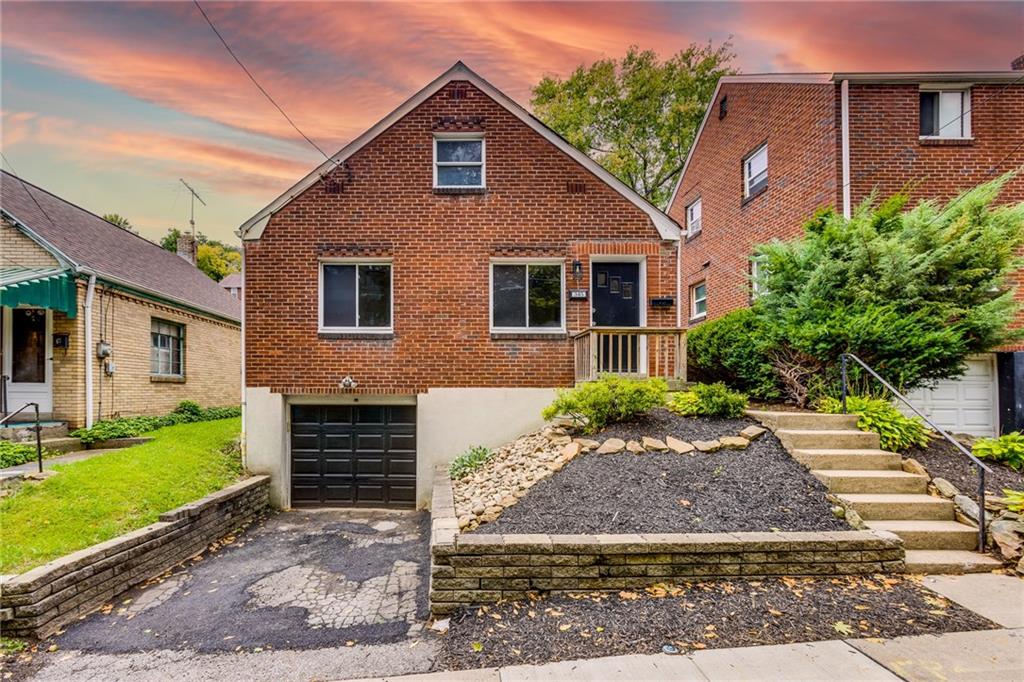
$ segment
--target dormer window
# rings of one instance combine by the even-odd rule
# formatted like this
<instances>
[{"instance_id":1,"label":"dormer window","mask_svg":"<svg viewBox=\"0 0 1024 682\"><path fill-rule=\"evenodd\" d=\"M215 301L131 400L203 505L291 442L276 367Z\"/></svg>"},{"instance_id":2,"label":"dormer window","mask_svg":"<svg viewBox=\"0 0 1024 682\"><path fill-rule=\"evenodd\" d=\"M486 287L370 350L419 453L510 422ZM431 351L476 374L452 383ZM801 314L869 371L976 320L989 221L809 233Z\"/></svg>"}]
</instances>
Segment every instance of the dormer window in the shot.
<instances>
[{"instance_id":1,"label":"dormer window","mask_svg":"<svg viewBox=\"0 0 1024 682\"><path fill-rule=\"evenodd\" d=\"M481 189L485 187L485 139L479 135L439 135L434 138L434 187L440 189Z\"/></svg>"}]
</instances>

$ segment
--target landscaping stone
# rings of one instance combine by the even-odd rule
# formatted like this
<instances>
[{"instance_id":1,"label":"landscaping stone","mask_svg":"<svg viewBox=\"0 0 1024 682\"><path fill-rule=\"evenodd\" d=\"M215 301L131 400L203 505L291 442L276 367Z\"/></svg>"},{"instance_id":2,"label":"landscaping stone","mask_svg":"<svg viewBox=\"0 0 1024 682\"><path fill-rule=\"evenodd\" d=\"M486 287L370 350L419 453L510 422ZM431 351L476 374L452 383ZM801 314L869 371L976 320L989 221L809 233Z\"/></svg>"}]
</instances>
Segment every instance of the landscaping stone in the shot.
<instances>
[{"instance_id":1,"label":"landscaping stone","mask_svg":"<svg viewBox=\"0 0 1024 682\"><path fill-rule=\"evenodd\" d=\"M626 445L626 450L634 454L642 454L646 452L645 448L637 441L629 441Z\"/></svg>"},{"instance_id":2,"label":"landscaping stone","mask_svg":"<svg viewBox=\"0 0 1024 682\"><path fill-rule=\"evenodd\" d=\"M902 468L904 472L910 473L918 475L928 476L927 470L916 460L912 458L906 458L902 460Z\"/></svg>"},{"instance_id":3,"label":"landscaping stone","mask_svg":"<svg viewBox=\"0 0 1024 682\"><path fill-rule=\"evenodd\" d=\"M574 441L565 445L561 448L560 453L563 457L571 458L577 456L582 451L582 445L578 442Z\"/></svg>"},{"instance_id":4,"label":"landscaping stone","mask_svg":"<svg viewBox=\"0 0 1024 682\"><path fill-rule=\"evenodd\" d=\"M722 447L733 449L745 449L749 446L750 442L747 438L740 436L723 436L718 439Z\"/></svg>"},{"instance_id":5,"label":"landscaping stone","mask_svg":"<svg viewBox=\"0 0 1024 682\"><path fill-rule=\"evenodd\" d=\"M976 502L972 499L964 495L960 494L953 498L954 503L959 511L976 524L980 517L979 508Z\"/></svg>"},{"instance_id":6,"label":"landscaping stone","mask_svg":"<svg viewBox=\"0 0 1024 682\"><path fill-rule=\"evenodd\" d=\"M599 442L591 439L581 438L577 438L573 440L580 445L583 450L588 451L597 449L602 444Z\"/></svg>"},{"instance_id":7,"label":"landscaping stone","mask_svg":"<svg viewBox=\"0 0 1024 682\"><path fill-rule=\"evenodd\" d=\"M1015 561L1021 558L1024 545L1021 535L1024 530L1024 525L1017 521L999 518L989 525L989 536L1006 561Z\"/></svg>"},{"instance_id":8,"label":"landscaping stone","mask_svg":"<svg viewBox=\"0 0 1024 682\"><path fill-rule=\"evenodd\" d=\"M718 439L709 441L697 440L693 441L693 445L699 452L713 452L721 449L722 443Z\"/></svg>"},{"instance_id":9,"label":"landscaping stone","mask_svg":"<svg viewBox=\"0 0 1024 682\"><path fill-rule=\"evenodd\" d=\"M645 450L664 451L668 449L666 443L656 438L644 436L641 442Z\"/></svg>"},{"instance_id":10,"label":"landscaping stone","mask_svg":"<svg viewBox=\"0 0 1024 682\"><path fill-rule=\"evenodd\" d=\"M694 451L694 446L690 443L670 435L666 437L665 442L670 449L679 454L687 454Z\"/></svg>"},{"instance_id":11,"label":"landscaping stone","mask_svg":"<svg viewBox=\"0 0 1024 682\"><path fill-rule=\"evenodd\" d=\"M611 454L621 452L626 446L626 442L618 438L609 438L602 443L596 450L596 454Z\"/></svg>"},{"instance_id":12,"label":"landscaping stone","mask_svg":"<svg viewBox=\"0 0 1024 682\"><path fill-rule=\"evenodd\" d=\"M961 492L952 484L943 478L935 477L931 482L939 493L943 496L951 499L956 497Z\"/></svg>"},{"instance_id":13,"label":"landscaping stone","mask_svg":"<svg viewBox=\"0 0 1024 682\"><path fill-rule=\"evenodd\" d=\"M768 431L767 429L756 425L750 425L740 431L740 435L750 440L754 440Z\"/></svg>"}]
</instances>

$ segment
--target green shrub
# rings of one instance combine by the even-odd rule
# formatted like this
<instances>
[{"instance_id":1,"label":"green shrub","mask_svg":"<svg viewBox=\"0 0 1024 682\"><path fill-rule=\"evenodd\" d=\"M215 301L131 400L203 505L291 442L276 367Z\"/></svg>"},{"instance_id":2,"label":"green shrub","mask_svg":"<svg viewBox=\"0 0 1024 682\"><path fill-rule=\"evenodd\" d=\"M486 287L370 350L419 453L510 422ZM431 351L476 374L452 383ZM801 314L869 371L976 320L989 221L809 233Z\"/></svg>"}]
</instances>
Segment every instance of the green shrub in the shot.
<instances>
[{"instance_id":1,"label":"green shrub","mask_svg":"<svg viewBox=\"0 0 1024 682\"><path fill-rule=\"evenodd\" d=\"M977 458L988 459L1004 464L1017 471L1024 469L1024 435L1020 432L1011 432L996 438L983 438L976 441L973 447L973 453Z\"/></svg>"},{"instance_id":2,"label":"green shrub","mask_svg":"<svg viewBox=\"0 0 1024 682\"><path fill-rule=\"evenodd\" d=\"M1024 491L1017 491L1005 488L1002 490L1007 509L1013 512L1020 513L1024 513Z\"/></svg>"},{"instance_id":3,"label":"green shrub","mask_svg":"<svg viewBox=\"0 0 1024 682\"><path fill-rule=\"evenodd\" d=\"M928 429L919 419L902 414L888 399L852 395L847 397L847 409L849 413L858 415L858 428L864 431L871 431L879 434L882 449L893 452L901 452L913 446L924 447L928 444ZM841 399L827 397L818 402L818 412L837 414L842 412Z\"/></svg>"},{"instance_id":4,"label":"green shrub","mask_svg":"<svg viewBox=\"0 0 1024 682\"><path fill-rule=\"evenodd\" d=\"M733 418L742 416L747 406L747 396L737 392L729 390L724 383L719 382L712 384L695 384L690 390L677 393L673 397L669 405L669 409L686 416L706 416L729 417Z\"/></svg>"},{"instance_id":5,"label":"green shrub","mask_svg":"<svg viewBox=\"0 0 1024 682\"><path fill-rule=\"evenodd\" d=\"M763 342L766 337L753 310L749 308L743 308L702 324L688 332L687 342L688 356L688 371L693 380L705 382L724 382L727 386L760 400L775 400L781 397L782 392L767 348Z\"/></svg>"},{"instance_id":6,"label":"green shrub","mask_svg":"<svg viewBox=\"0 0 1024 682\"><path fill-rule=\"evenodd\" d=\"M37 457L35 443L17 443L6 440L0 439L0 468L5 468L20 465L31 461L35 461ZM49 456L49 452L44 448L43 453L44 458Z\"/></svg>"},{"instance_id":7,"label":"green shrub","mask_svg":"<svg viewBox=\"0 0 1024 682\"><path fill-rule=\"evenodd\" d=\"M493 452L489 449L483 446L473 446L453 460L449 467L449 476L453 479L459 479L464 477L471 473L478 468L492 456Z\"/></svg>"},{"instance_id":8,"label":"green shrub","mask_svg":"<svg viewBox=\"0 0 1024 682\"><path fill-rule=\"evenodd\" d=\"M567 416L586 433L594 433L608 424L630 420L643 414L655 407L664 405L668 387L664 380L656 378L643 380L604 375L596 381L584 383L572 389L559 391L554 402L543 410L542 417L547 420L559 416Z\"/></svg>"},{"instance_id":9,"label":"green shrub","mask_svg":"<svg viewBox=\"0 0 1024 682\"><path fill-rule=\"evenodd\" d=\"M132 438L163 427L177 424L216 420L237 417L241 414L240 406L202 408L195 402L186 400L181 402L170 414L163 416L145 416L127 417L97 422L91 428L75 430L71 435L78 438L86 445L111 439Z\"/></svg>"}]
</instances>

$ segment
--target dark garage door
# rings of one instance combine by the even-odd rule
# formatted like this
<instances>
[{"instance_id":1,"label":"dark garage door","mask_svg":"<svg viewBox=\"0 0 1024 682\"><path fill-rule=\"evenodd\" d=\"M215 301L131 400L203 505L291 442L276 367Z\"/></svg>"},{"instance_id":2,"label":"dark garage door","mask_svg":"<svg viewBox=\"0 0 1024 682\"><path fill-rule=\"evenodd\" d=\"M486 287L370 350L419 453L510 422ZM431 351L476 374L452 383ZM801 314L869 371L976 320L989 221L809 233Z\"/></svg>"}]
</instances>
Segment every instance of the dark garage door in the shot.
<instances>
[{"instance_id":1,"label":"dark garage door","mask_svg":"<svg viewBox=\"0 0 1024 682\"><path fill-rule=\"evenodd\" d=\"M291 497L293 506L373 506L414 507L416 475L415 405L292 405L291 411Z\"/></svg>"}]
</instances>

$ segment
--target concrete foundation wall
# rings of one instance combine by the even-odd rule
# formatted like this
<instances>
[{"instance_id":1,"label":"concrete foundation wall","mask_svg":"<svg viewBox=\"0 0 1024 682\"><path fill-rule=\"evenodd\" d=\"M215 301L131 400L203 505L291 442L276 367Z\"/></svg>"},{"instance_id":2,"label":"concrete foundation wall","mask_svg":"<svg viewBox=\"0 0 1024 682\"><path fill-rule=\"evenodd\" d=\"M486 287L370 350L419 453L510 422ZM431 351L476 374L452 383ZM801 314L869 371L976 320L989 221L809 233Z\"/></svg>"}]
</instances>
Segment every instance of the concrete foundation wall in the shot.
<instances>
[{"instance_id":1,"label":"concrete foundation wall","mask_svg":"<svg viewBox=\"0 0 1024 682\"><path fill-rule=\"evenodd\" d=\"M245 434L244 462L247 469L256 474L270 475L270 501L273 506L281 508L288 506L290 468L288 460L287 433L287 416L285 406L285 397L266 388L247 387L245 391L244 422Z\"/></svg>"}]
</instances>

